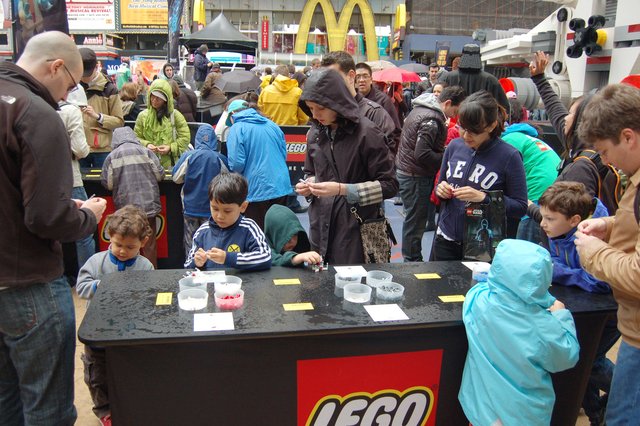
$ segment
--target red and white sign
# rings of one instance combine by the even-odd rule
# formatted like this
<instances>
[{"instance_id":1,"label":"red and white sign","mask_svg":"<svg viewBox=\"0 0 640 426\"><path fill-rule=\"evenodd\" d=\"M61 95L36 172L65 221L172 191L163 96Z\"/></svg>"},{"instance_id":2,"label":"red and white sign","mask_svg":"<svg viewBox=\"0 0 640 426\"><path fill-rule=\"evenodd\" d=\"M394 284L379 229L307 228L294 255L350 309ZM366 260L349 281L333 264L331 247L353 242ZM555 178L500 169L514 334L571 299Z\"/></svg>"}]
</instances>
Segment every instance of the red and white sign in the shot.
<instances>
[{"instance_id":1,"label":"red and white sign","mask_svg":"<svg viewBox=\"0 0 640 426\"><path fill-rule=\"evenodd\" d=\"M81 0L77 1L71 0L66 1L68 23L69 23L69 31L103 30L115 30L115 15L114 2L111 0Z\"/></svg>"},{"instance_id":2,"label":"red and white sign","mask_svg":"<svg viewBox=\"0 0 640 426\"><path fill-rule=\"evenodd\" d=\"M310 426L333 426L349 424L357 425L401 424L405 426L433 426L435 423L443 350L429 350L379 355L345 357L297 361L298 424Z\"/></svg>"},{"instance_id":3,"label":"red and white sign","mask_svg":"<svg viewBox=\"0 0 640 426\"><path fill-rule=\"evenodd\" d=\"M269 20L267 19L263 19L262 22L261 28L262 50L264 51L268 51L269 49Z\"/></svg>"}]
</instances>

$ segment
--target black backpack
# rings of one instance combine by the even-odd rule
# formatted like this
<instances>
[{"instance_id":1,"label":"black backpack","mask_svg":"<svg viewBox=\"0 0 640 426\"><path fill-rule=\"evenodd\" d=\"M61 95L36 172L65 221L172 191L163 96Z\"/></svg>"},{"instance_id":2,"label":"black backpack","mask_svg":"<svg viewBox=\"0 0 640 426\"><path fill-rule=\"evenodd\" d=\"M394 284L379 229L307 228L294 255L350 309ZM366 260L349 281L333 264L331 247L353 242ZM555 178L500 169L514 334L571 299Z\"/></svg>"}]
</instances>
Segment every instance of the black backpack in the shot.
<instances>
[{"instance_id":1,"label":"black backpack","mask_svg":"<svg viewBox=\"0 0 640 426\"><path fill-rule=\"evenodd\" d=\"M620 173L615 167L603 163L598 152L591 150L583 150L573 160L573 162L580 160L585 161L589 161L596 168L598 176L598 192L597 196L607 208L610 215L614 215L618 208L620 200L624 192L624 186L622 183L622 178Z\"/></svg>"}]
</instances>

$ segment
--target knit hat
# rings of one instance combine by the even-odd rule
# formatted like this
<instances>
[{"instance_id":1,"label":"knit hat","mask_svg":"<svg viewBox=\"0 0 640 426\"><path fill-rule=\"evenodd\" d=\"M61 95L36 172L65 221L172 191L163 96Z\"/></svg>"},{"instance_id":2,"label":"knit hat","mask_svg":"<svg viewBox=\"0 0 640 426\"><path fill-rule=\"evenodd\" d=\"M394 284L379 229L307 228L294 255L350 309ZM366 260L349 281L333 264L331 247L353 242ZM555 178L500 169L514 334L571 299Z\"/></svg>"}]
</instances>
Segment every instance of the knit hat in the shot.
<instances>
[{"instance_id":1,"label":"knit hat","mask_svg":"<svg viewBox=\"0 0 640 426\"><path fill-rule=\"evenodd\" d=\"M167 97L163 91L159 90L155 90L151 92L151 95L153 95L165 101L166 102L168 101Z\"/></svg>"},{"instance_id":2,"label":"knit hat","mask_svg":"<svg viewBox=\"0 0 640 426\"><path fill-rule=\"evenodd\" d=\"M97 60L96 53L91 49L82 47L78 49L82 59L83 65L83 77L88 77L92 75L97 65Z\"/></svg>"},{"instance_id":3,"label":"knit hat","mask_svg":"<svg viewBox=\"0 0 640 426\"><path fill-rule=\"evenodd\" d=\"M244 110L248 108L248 104L247 102L243 100L238 99L233 101L232 101L227 108L227 113L228 113L226 121L226 126L230 126L233 124L231 120L232 115L237 112Z\"/></svg>"},{"instance_id":4,"label":"knit hat","mask_svg":"<svg viewBox=\"0 0 640 426\"><path fill-rule=\"evenodd\" d=\"M466 44L463 48L460 62L459 69L482 70L482 65L480 51L480 47L475 44Z\"/></svg>"}]
</instances>

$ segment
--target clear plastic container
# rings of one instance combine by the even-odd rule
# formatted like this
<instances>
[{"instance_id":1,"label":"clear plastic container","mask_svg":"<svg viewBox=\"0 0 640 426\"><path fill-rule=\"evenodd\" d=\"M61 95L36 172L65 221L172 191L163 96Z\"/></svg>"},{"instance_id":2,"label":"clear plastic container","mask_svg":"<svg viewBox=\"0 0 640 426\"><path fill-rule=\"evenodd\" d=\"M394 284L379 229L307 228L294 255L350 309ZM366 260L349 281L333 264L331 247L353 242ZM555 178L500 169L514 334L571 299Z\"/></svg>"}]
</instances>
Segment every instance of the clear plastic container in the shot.
<instances>
[{"instance_id":1,"label":"clear plastic container","mask_svg":"<svg viewBox=\"0 0 640 426\"><path fill-rule=\"evenodd\" d=\"M489 272L491 265L488 263L482 262L478 262L474 267L472 271L472 279L474 283L485 282L487 281Z\"/></svg>"},{"instance_id":2,"label":"clear plastic container","mask_svg":"<svg viewBox=\"0 0 640 426\"><path fill-rule=\"evenodd\" d=\"M202 290L206 292L207 290L207 282L201 281L197 281L194 276L189 276L183 278L179 280L179 291L181 292L185 290L192 289L198 289Z\"/></svg>"},{"instance_id":3,"label":"clear plastic container","mask_svg":"<svg viewBox=\"0 0 640 426\"><path fill-rule=\"evenodd\" d=\"M343 290L345 285L350 284L360 284L362 276L344 276L337 273L335 275L335 287L334 294L338 297L343 297L344 293Z\"/></svg>"},{"instance_id":4,"label":"clear plastic container","mask_svg":"<svg viewBox=\"0 0 640 426\"><path fill-rule=\"evenodd\" d=\"M376 288L380 285L386 283L391 282L393 278L392 274L385 271L377 270L372 270L367 272L366 281L367 285L372 286L370 287Z\"/></svg>"},{"instance_id":5,"label":"clear plastic container","mask_svg":"<svg viewBox=\"0 0 640 426\"><path fill-rule=\"evenodd\" d=\"M186 311L197 311L206 308L208 300L208 293L204 290L195 288L183 290L178 293L178 300L179 308Z\"/></svg>"},{"instance_id":6,"label":"clear plastic container","mask_svg":"<svg viewBox=\"0 0 640 426\"><path fill-rule=\"evenodd\" d=\"M244 300L244 290L239 290L234 294L221 294L217 292L214 293L214 297L216 306L221 309L226 310L232 310L237 309L243 306Z\"/></svg>"},{"instance_id":7,"label":"clear plastic container","mask_svg":"<svg viewBox=\"0 0 640 426\"><path fill-rule=\"evenodd\" d=\"M236 276L226 275L222 281L216 281L214 284L214 291L219 294L224 295L232 295L237 294L241 287L242 283L242 279Z\"/></svg>"},{"instance_id":8,"label":"clear plastic container","mask_svg":"<svg viewBox=\"0 0 640 426\"><path fill-rule=\"evenodd\" d=\"M378 300L389 301L393 301L400 300L403 296L404 291L404 287L400 284L393 282L389 282L381 285L376 288L376 297Z\"/></svg>"},{"instance_id":9,"label":"clear plastic container","mask_svg":"<svg viewBox=\"0 0 640 426\"><path fill-rule=\"evenodd\" d=\"M368 284L348 284L344 286L344 300L354 303L365 303L370 301L371 297L372 289Z\"/></svg>"}]
</instances>

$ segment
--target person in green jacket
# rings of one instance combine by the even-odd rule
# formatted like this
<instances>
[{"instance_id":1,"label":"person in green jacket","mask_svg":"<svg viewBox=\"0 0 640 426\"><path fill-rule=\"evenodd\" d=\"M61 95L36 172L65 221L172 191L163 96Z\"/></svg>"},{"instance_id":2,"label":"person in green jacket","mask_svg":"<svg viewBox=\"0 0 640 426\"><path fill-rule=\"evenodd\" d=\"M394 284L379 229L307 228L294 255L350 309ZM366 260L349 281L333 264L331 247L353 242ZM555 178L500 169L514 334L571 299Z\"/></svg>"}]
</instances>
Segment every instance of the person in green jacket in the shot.
<instances>
[{"instance_id":1,"label":"person in green jacket","mask_svg":"<svg viewBox=\"0 0 640 426\"><path fill-rule=\"evenodd\" d=\"M266 236L272 252L272 266L296 266L303 265L305 261L309 264L318 264L322 262L322 258L320 254L314 251L310 251L310 243L307 235L295 213L287 207L277 204L270 207L266 214L264 230Z\"/></svg>"},{"instance_id":2,"label":"person in green jacket","mask_svg":"<svg viewBox=\"0 0 640 426\"><path fill-rule=\"evenodd\" d=\"M179 111L175 110L171 87L166 80L158 79L151 84L148 92L147 109L141 112L137 117L134 130L141 143L159 156L162 166L166 169L171 169L183 153L188 149L190 141L190 130L184 117Z\"/></svg>"}]
</instances>

